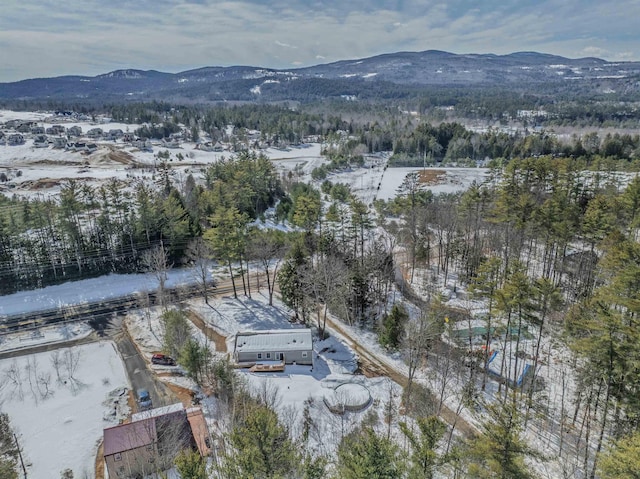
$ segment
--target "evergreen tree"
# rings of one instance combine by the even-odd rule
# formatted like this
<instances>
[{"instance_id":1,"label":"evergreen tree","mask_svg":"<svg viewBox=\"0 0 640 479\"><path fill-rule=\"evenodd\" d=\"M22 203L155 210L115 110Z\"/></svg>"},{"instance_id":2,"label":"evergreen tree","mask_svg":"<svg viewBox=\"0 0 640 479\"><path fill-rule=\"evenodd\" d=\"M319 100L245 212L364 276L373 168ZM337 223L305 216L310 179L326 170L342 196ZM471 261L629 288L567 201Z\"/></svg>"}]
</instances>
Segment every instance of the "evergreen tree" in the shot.
<instances>
[{"instance_id":1,"label":"evergreen tree","mask_svg":"<svg viewBox=\"0 0 640 479\"><path fill-rule=\"evenodd\" d=\"M190 341L191 333L189 326L188 321L183 312L176 310L170 310L163 313L161 320L164 332L163 351L174 357L178 358L185 345Z\"/></svg>"},{"instance_id":2,"label":"evergreen tree","mask_svg":"<svg viewBox=\"0 0 640 479\"><path fill-rule=\"evenodd\" d=\"M521 416L514 401L507 401L503 403L497 402L486 406L486 416L481 425L481 434L469 442L467 453L471 462L468 467L468 477L473 478L527 479L533 477L523 459L528 456L535 457L539 456L534 450L530 448L522 437L523 423Z\"/></svg>"},{"instance_id":3,"label":"evergreen tree","mask_svg":"<svg viewBox=\"0 0 640 479\"><path fill-rule=\"evenodd\" d=\"M290 477L300 466L300 457L291 441L287 427L280 423L275 412L265 406L253 406L244 419L232 431L228 437L228 450L224 456L220 473L227 479L276 479Z\"/></svg>"},{"instance_id":4,"label":"evergreen tree","mask_svg":"<svg viewBox=\"0 0 640 479\"><path fill-rule=\"evenodd\" d=\"M599 477L602 479L640 479L640 431L633 434L619 439L607 449L599 463Z\"/></svg>"},{"instance_id":5,"label":"evergreen tree","mask_svg":"<svg viewBox=\"0 0 640 479\"><path fill-rule=\"evenodd\" d=\"M183 451L175 458L175 466L176 470L179 474L181 479L207 479L208 477L206 469L206 462L197 451Z\"/></svg>"},{"instance_id":6,"label":"evergreen tree","mask_svg":"<svg viewBox=\"0 0 640 479\"><path fill-rule=\"evenodd\" d=\"M201 345L193 339L189 339L183 346L180 351L179 360L180 365L183 366L186 371L188 376L194 380L200 386L206 374L211 357L211 353L207 345Z\"/></svg>"},{"instance_id":7,"label":"evergreen tree","mask_svg":"<svg viewBox=\"0 0 640 479\"><path fill-rule=\"evenodd\" d=\"M377 434L372 428L367 427L357 430L344 437L339 446L337 454L338 460L336 466L336 479L396 479L402 477L406 468L406 463L394 442Z\"/></svg>"},{"instance_id":8,"label":"evergreen tree","mask_svg":"<svg viewBox=\"0 0 640 479\"><path fill-rule=\"evenodd\" d=\"M409 317L405 307L400 304L396 303L392 308L389 314L385 315L382 319L382 324L378 336L380 344L392 350L397 349L401 343L405 324L408 320Z\"/></svg>"},{"instance_id":9,"label":"evergreen tree","mask_svg":"<svg viewBox=\"0 0 640 479\"><path fill-rule=\"evenodd\" d=\"M0 413L0 477L3 479L17 479L18 476L16 470L17 462L19 453L16 445L13 431L10 424L9 417L6 413Z\"/></svg>"},{"instance_id":10,"label":"evergreen tree","mask_svg":"<svg viewBox=\"0 0 640 479\"><path fill-rule=\"evenodd\" d=\"M418 430L414 431L404 422L400 422L400 429L411 445L412 451L410 458L410 462L408 479L432 479L436 472L441 459L438 455L437 450L438 443L443 436L446 430L445 424L435 416L429 417L421 417L417 419Z\"/></svg>"}]
</instances>

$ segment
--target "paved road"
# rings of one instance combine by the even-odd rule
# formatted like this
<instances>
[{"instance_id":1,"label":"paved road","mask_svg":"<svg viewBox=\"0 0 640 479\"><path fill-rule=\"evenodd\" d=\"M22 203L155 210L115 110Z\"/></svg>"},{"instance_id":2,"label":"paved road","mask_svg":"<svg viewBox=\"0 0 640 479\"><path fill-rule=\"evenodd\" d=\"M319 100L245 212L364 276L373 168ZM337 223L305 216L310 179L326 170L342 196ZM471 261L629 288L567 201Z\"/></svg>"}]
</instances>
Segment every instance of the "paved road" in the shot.
<instances>
[{"instance_id":1,"label":"paved road","mask_svg":"<svg viewBox=\"0 0 640 479\"><path fill-rule=\"evenodd\" d=\"M135 398L137 389L146 389L150 394L154 408L173 404L179 401L173 393L163 382L156 379L156 375L148 366L146 359L140 353L129 336L125 331L121 331L114 339L118 350L125 366L132 390Z\"/></svg>"}]
</instances>

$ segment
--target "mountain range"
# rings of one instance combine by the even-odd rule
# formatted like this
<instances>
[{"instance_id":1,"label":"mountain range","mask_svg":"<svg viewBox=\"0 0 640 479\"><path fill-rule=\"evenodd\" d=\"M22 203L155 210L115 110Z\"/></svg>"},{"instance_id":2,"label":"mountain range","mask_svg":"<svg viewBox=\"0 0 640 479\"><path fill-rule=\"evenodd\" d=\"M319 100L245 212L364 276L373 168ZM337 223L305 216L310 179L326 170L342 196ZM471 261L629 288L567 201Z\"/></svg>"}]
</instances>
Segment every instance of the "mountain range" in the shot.
<instances>
[{"instance_id":1,"label":"mountain range","mask_svg":"<svg viewBox=\"0 0 640 479\"><path fill-rule=\"evenodd\" d=\"M247 66L207 67L175 73L126 69L95 76L67 76L33 79L0 84L0 99L9 100L126 101L168 100L192 102L310 100L334 97L353 99L361 98L400 97L418 94L426 89L441 88L486 88L534 92L570 92L574 94L619 93L637 93L640 89L640 62L611 62L593 57L574 59L534 52L521 52L505 55L483 54L457 54L431 50L420 52L402 52L286 70Z\"/></svg>"}]
</instances>

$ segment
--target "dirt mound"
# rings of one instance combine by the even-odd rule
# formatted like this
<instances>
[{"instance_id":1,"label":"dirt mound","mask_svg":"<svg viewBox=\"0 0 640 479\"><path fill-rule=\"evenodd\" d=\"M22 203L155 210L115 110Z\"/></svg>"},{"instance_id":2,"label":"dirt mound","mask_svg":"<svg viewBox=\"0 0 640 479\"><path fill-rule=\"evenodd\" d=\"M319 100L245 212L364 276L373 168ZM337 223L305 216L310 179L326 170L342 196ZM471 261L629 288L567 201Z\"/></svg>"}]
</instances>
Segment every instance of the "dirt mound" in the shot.
<instances>
[{"instance_id":1,"label":"dirt mound","mask_svg":"<svg viewBox=\"0 0 640 479\"><path fill-rule=\"evenodd\" d=\"M78 166L82 164L82 161L76 161L60 160L61 161L56 160L44 159L42 160L35 161L30 164L35 165L41 165L64 166Z\"/></svg>"},{"instance_id":2,"label":"dirt mound","mask_svg":"<svg viewBox=\"0 0 640 479\"><path fill-rule=\"evenodd\" d=\"M132 155L128 152L107 147L98 149L97 151L88 156L88 162L92 165L105 165L114 164L132 165L137 163Z\"/></svg>"},{"instance_id":3,"label":"dirt mound","mask_svg":"<svg viewBox=\"0 0 640 479\"><path fill-rule=\"evenodd\" d=\"M419 172L419 182L423 184L430 185L442 184L446 182L446 178L447 174L445 170L423 170Z\"/></svg>"},{"instance_id":4,"label":"dirt mound","mask_svg":"<svg viewBox=\"0 0 640 479\"><path fill-rule=\"evenodd\" d=\"M48 189L56 187L67 182L71 180L71 178L61 178L57 179L49 178L40 178L40 179L24 181L18 185L18 188L25 190L35 191ZM96 179L92 177L80 177L76 178L73 178L73 181L80 182L84 182L93 181Z\"/></svg>"}]
</instances>

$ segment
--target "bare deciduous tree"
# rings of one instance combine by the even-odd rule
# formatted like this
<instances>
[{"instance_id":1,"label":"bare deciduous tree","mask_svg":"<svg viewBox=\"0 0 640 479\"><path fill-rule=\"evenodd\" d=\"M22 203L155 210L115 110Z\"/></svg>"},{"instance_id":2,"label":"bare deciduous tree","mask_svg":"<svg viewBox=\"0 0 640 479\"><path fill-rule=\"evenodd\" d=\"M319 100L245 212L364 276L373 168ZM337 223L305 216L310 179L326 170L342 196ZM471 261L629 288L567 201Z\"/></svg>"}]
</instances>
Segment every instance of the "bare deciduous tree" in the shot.
<instances>
[{"instance_id":1,"label":"bare deciduous tree","mask_svg":"<svg viewBox=\"0 0 640 479\"><path fill-rule=\"evenodd\" d=\"M72 348L67 348L63 354L62 363L67 373L69 379L74 380L74 376L77 371L79 365L81 354L79 350Z\"/></svg>"},{"instance_id":2,"label":"bare deciduous tree","mask_svg":"<svg viewBox=\"0 0 640 479\"><path fill-rule=\"evenodd\" d=\"M22 375L20 369L18 365L17 360L14 359L9 368L5 369L4 374L8 381L12 384L14 389L17 393L20 400L24 400L24 393L22 387Z\"/></svg>"},{"instance_id":3,"label":"bare deciduous tree","mask_svg":"<svg viewBox=\"0 0 640 479\"><path fill-rule=\"evenodd\" d=\"M406 324L403 344L402 349L408 368L408 381L405 390L405 404L409 406L411 397L412 389L416 372L422 363L426 360L426 356L430 348L437 333L437 326L434 318L424 312L415 320L411 320Z\"/></svg>"},{"instance_id":4,"label":"bare deciduous tree","mask_svg":"<svg viewBox=\"0 0 640 479\"><path fill-rule=\"evenodd\" d=\"M284 233L277 231L254 230L251 235L248 247L248 256L253 259L257 260L261 265L267 280L269 299L269 305L273 305L273 295L279 266L288 249Z\"/></svg>"},{"instance_id":5,"label":"bare deciduous tree","mask_svg":"<svg viewBox=\"0 0 640 479\"><path fill-rule=\"evenodd\" d=\"M56 350L51 353L50 358L51 363L55 370L58 384L62 382L62 379L60 374L60 370L62 363L62 359L59 350Z\"/></svg>"},{"instance_id":6,"label":"bare deciduous tree","mask_svg":"<svg viewBox=\"0 0 640 479\"><path fill-rule=\"evenodd\" d=\"M142 257L142 262L146 270L152 273L158 281L158 301L163 308L166 308L165 301L165 285L168 277L167 272L170 267L168 260L168 253L165 249L162 241L160 244L152 249L145 252Z\"/></svg>"},{"instance_id":7,"label":"bare deciduous tree","mask_svg":"<svg viewBox=\"0 0 640 479\"><path fill-rule=\"evenodd\" d=\"M208 287L215 287L215 282L209 271L210 267L210 259L212 252L208 244L200 236L189 242L186 252L187 259L192 263L194 268L193 275L207 305L209 304Z\"/></svg>"}]
</instances>

